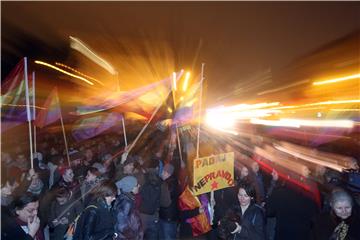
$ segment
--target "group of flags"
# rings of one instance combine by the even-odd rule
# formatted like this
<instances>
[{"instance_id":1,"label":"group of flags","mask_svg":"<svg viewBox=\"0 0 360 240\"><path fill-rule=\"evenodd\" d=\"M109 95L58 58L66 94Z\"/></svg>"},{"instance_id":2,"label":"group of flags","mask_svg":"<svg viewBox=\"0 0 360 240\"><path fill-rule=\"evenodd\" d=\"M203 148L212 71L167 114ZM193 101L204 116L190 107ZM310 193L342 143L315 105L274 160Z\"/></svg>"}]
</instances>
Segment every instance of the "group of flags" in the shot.
<instances>
[{"instance_id":1,"label":"group of flags","mask_svg":"<svg viewBox=\"0 0 360 240\"><path fill-rule=\"evenodd\" d=\"M41 108L35 105L34 86L34 74L31 75L27 73L26 60L25 58L20 61L4 80L1 87L1 112L2 132L22 124L27 121L33 121L35 126L42 128L60 119L61 115L59 99L57 89L56 87L51 91L44 104Z\"/></svg>"},{"instance_id":2,"label":"group of flags","mask_svg":"<svg viewBox=\"0 0 360 240\"><path fill-rule=\"evenodd\" d=\"M165 111L162 111L161 116L154 120L161 123L164 119L167 125L171 125L175 124L180 125L188 123L194 116L194 108L197 97L200 82L196 83L190 88L182 101L175 107L174 100L169 92L171 89L171 77L127 92L106 93L100 96L94 96L84 100L83 106L78 106L76 112L72 114L79 118L72 124L72 136L77 141L85 140L98 135L116 125L120 125L125 112L132 112L137 114L148 120L158 105L163 103ZM42 128L54 123L62 118L59 96L57 87L53 88L41 106L36 106L35 101L35 92L34 75L27 74L27 63L25 57L15 67L2 82L1 91L1 112L2 132L31 120L35 126ZM181 72L176 76L181 77ZM30 114L27 112L31 109Z\"/></svg>"}]
</instances>

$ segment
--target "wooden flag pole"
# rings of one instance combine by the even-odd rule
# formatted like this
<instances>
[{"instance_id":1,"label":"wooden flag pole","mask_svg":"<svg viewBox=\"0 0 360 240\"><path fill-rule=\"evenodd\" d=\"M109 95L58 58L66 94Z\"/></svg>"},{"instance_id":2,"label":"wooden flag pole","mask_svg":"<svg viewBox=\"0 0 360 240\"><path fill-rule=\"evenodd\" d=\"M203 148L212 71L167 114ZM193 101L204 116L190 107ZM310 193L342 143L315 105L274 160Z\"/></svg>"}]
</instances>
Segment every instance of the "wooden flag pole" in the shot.
<instances>
[{"instance_id":1,"label":"wooden flag pole","mask_svg":"<svg viewBox=\"0 0 360 240\"><path fill-rule=\"evenodd\" d=\"M177 140L178 144L179 154L181 162L183 161L182 157L182 153L180 140L179 135L178 128L177 124L175 125L176 129Z\"/></svg>"},{"instance_id":2,"label":"wooden flag pole","mask_svg":"<svg viewBox=\"0 0 360 240\"><path fill-rule=\"evenodd\" d=\"M31 128L32 130L31 123L31 117L30 106L29 93L28 74L27 63L27 59L25 56L24 61L24 73L26 92L26 103L27 115L29 134L30 151L31 169L33 169L34 168L33 163L33 154L32 137L32 133Z\"/></svg>"},{"instance_id":3,"label":"wooden flag pole","mask_svg":"<svg viewBox=\"0 0 360 240\"><path fill-rule=\"evenodd\" d=\"M202 98L203 82L204 78L203 73L204 75L204 69L205 63L202 63L201 74L200 92L199 103L199 109L198 126L197 143L197 147L196 158L199 158L199 154L200 138L201 119L202 103Z\"/></svg>"},{"instance_id":4,"label":"wooden flag pole","mask_svg":"<svg viewBox=\"0 0 360 240\"><path fill-rule=\"evenodd\" d=\"M36 118L36 109L35 98L36 100L35 93L35 73L33 70L32 74L33 86L33 119L35 122ZM34 124L34 153L38 152L37 151L37 146L36 125Z\"/></svg>"},{"instance_id":5,"label":"wooden flag pole","mask_svg":"<svg viewBox=\"0 0 360 240\"><path fill-rule=\"evenodd\" d=\"M58 99L59 108L60 112L60 118L63 134L65 146L67 158L69 168L71 166L70 163L70 159L69 154L67 141L65 132L65 128L64 127L62 114L61 109L60 100Z\"/></svg>"},{"instance_id":6,"label":"wooden flag pole","mask_svg":"<svg viewBox=\"0 0 360 240\"><path fill-rule=\"evenodd\" d=\"M123 134L124 135L125 147L127 147L128 146L126 132L125 124L124 119L124 115L123 113L122 120Z\"/></svg>"},{"instance_id":7,"label":"wooden flag pole","mask_svg":"<svg viewBox=\"0 0 360 240\"><path fill-rule=\"evenodd\" d=\"M133 142L130 146L128 150L127 151L128 154L133 148L139 139L140 137L143 133L154 117L155 115L163 104L162 100L159 105L157 107L152 114L152 115L149 120L140 132ZM171 89L167 95L166 100L171 92Z\"/></svg>"}]
</instances>

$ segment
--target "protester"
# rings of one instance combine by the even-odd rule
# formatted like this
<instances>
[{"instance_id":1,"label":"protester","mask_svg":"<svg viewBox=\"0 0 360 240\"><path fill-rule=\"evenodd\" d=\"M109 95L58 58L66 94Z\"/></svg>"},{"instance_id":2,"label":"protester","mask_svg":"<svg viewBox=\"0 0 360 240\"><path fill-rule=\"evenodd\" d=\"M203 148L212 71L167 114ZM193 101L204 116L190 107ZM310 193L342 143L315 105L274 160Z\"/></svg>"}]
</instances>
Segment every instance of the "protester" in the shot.
<instances>
[{"instance_id":1,"label":"protester","mask_svg":"<svg viewBox=\"0 0 360 240\"><path fill-rule=\"evenodd\" d=\"M244 184L239 186L238 195L238 204L231 209L239 216L240 221L235 225L237 225L236 229L231 232L234 236L234 239L246 239L261 240L265 240L265 221L263 209L255 203L256 199L256 193L254 185L248 184Z\"/></svg>"},{"instance_id":2,"label":"protester","mask_svg":"<svg viewBox=\"0 0 360 240\"><path fill-rule=\"evenodd\" d=\"M2 216L1 227L1 239L6 240L13 240L17 239L26 240L44 240L43 230L40 227L40 220L37 215L39 204L38 197L30 193L25 193L17 198L13 201L11 208L11 216Z\"/></svg>"},{"instance_id":3,"label":"protester","mask_svg":"<svg viewBox=\"0 0 360 240\"><path fill-rule=\"evenodd\" d=\"M117 189L115 184L110 182L105 182L98 187L93 190L91 194L92 196L92 200L89 205L85 208L83 213L78 221L77 226L75 231L74 240L86 240L93 239L112 240L114 236L114 227L115 221L112 209L111 204L115 198L117 193Z\"/></svg>"},{"instance_id":4,"label":"protester","mask_svg":"<svg viewBox=\"0 0 360 240\"><path fill-rule=\"evenodd\" d=\"M120 193L116 200L114 204L114 211L116 218L115 230L116 240L124 239L133 240L139 240L143 239L143 231L139 214L138 209L136 209L135 199L135 195L139 192L139 185L135 177L131 176L127 176L115 183Z\"/></svg>"},{"instance_id":5,"label":"protester","mask_svg":"<svg viewBox=\"0 0 360 240\"><path fill-rule=\"evenodd\" d=\"M360 225L360 219L358 213L355 212L353 208L354 205L353 200L349 193L342 189L336 189L332 192L330 200L331 211L317 216L314 220L313 224L312 233L312 239L317 240L339 240L351 240L360 239L360 233L359 229Z\"/></svg>"}]
</instances>

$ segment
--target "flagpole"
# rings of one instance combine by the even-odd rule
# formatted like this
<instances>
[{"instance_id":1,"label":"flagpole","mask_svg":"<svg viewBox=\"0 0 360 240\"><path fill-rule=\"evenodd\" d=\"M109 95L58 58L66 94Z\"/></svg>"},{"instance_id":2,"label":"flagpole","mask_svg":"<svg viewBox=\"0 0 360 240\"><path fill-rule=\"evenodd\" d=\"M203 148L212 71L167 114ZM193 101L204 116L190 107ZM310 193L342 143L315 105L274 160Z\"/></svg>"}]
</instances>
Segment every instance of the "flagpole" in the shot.
<instances>
[{"instance_id":1,"label":"flagpole","mask_svg":"<svg viewBox=\"0 0 360 240\"><path fill-rule=\"evenodd\" d=\"M127 141L126 131L124 119L124 113L122 117L122 122L123 132L125 144L126 148L128 146Z\"/></svg>"},{"instance_id":2,"label":"flagpole","mask_svg":"<svg viewBox=\"0 0 360 240\"><path fill-rule=\"evenodd\" d=\"M196 158L199 158L199 153L200 139L200 135L201 119L202 103L202 99L203 83L204 75L203 77L204 71L204 69L205 63L202 63L201 74L200 92L199 105L199 109L198 126L197 143L197 147Z\"/></svg>"},{"instance_id":3,"label":"flagpole","mask_svg":"<svg viewBox=\"0 0 360 240\"><path fill-rule=\"evenodd\" d=\"M65 128L64 127L62 114L61 110L60 101L57 102L59 102L60 118L62 128L64 140L66 151L67 158L68 164L69 168L70 166L70 161L68 147L66 136L65 132Z\"/></svg>"},{"instance_id":4,"label":"flagpole","mask_svg":"<svg viewBox=\"0 0 360 240\"><path fill-rule=\"evenodd\" d=\"M32 74L33 86L33 119L35 122L36 116L36 109L35 105L36 107L35 101L36 97L35 96L35 73L33 70ZM38 152L37 151L37 147L36 142L37 144L36 133L36 125L34 124L34 153Z\"/></svg>"},{"instance_id":5,"label":"flagpole","mask_svg":"<svg viewBox=\"0 0 360 240\"><path fill-rule=\"evenodd\" d=\"M33 169L34 168L33 163L33 154L32 137L32 133L31 128L32 130L31 123L31 119L30 106L29 93L28 74L27 63L27 59L28 58L24 57L24 73L26 92L26 105L27 115L29 134L30 151L31 169Z\"/></svg>"},{"instance_id":6,"label":"flagpole","mask_svg":"<svg viewBox=\"0 0 360 240\"><path fill-rule=\"evenodd\" d=\"M161 106L162 106L163 102L161 101L159 105L157 107L152 114L152 115L149 120L140 132L133 142L130 146L127 152L128 154L131 151L139 139L140 137L143 133L154 117L156 113L157 113ZM166 100L167 98L171 92L171 89L167 95Z\"/></svg>"},{"instance_id":7,"label":"flagpole","mask_svg":"<svg viewBox=\"0 0 360 240\"><path fill-rule=\"evenodd\" d=\"M181 162L183 161L182 156L181 145L179 135L178 128L177 124L175 124L176 130L177 140L178 144L179 154Z\"/></svg>"}]
</instances>

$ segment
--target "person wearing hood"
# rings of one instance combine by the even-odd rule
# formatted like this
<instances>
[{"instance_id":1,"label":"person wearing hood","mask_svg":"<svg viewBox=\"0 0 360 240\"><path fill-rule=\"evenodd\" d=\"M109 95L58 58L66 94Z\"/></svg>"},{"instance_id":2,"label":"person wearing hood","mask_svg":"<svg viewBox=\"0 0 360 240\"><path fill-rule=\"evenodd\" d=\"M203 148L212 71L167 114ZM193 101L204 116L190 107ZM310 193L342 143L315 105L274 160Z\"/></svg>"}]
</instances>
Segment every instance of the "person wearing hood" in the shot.
<instances>
[{"instance_id":1,"label":"person wearing hood","mask_svg":"<svg viewBox=\"0 0 360 240\"><path fill-rule=\"evenodd\" d=\"M132 176L127 176L115 183L118 189L119 194L114 204L114 213L116 217L115 232L116 240L124 239L139 240L143 239L143 231L139 214L138 210L136 208L135 200L135 196L139 191L139 185L136 178Z\"/></svg>"}]
</instances>

